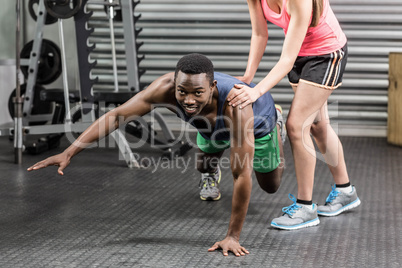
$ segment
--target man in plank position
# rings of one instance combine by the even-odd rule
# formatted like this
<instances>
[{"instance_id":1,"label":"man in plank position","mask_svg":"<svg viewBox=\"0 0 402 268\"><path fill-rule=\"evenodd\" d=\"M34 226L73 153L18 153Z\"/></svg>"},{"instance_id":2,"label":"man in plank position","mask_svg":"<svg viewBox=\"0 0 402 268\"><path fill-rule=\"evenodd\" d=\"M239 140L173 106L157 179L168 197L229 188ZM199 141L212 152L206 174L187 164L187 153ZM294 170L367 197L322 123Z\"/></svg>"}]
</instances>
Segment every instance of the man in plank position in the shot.
<instances>
[{"instance_id":1,"label":"man in plank position","mask_svg":"<svg viewBox=\"0 0 402 268\"><path fill-rule=\"evenodd\" d=\"M94 142L106 136L119 127L139 116L147 114L157 105L164 104L181 118L194 126L198 129L197 144L201 153L197 154L197 168L202 174L202 182L201 199L210 200L217 200L221 197L217 186L221 176L218 161L226 148L230 148L230 161L234 182L231 217L226 237L212 246L209 251L221 248L226 257L231 250L236 256L248 254L247 250L239 244L239 240L242 227L246 216L250 198L252 185L252 170L254 169L257 180L261 188L270 194L276 192L280 184L283 171L283 150L281 133L283 134L281 114L277 111L270 93L266 93L253 104L242 108L229 106L226 100L230 93L237 90L235 85L243 83L230 75L214 72L212 61L200 54L189 54L180 59L176 67L176 71L162 76L122 105L108 112L98 119L87 129L63 152L48 158L29 167L28 171L35 170L52 165L58 166L58 173L63 176L63 171L70 162L71 158Z\"/></svg>"}]
</instances>

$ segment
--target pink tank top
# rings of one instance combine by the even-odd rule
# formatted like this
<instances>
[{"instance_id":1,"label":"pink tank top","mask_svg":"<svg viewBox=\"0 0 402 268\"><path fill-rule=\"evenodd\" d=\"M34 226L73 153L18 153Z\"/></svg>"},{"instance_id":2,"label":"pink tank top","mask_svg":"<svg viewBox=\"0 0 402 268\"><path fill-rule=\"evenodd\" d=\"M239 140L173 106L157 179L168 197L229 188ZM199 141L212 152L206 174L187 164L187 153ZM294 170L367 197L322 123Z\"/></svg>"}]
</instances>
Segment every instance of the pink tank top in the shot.
<instances>
[{"instance_id":1,"label":"pink tank top","mask_svg":"<svg viewBox=\"0 0 402 268\"><path fill-rule=\"evenodd\" d=\"M340 26L338 21L333 12L329 4L329 0L323 0L324 5L322 15L317 26L315 27L309 27L298 56L311 56L328 54L341 48L347 43L347 39ZM279 14L271 10L268 5L266 0L261 0L263 12L266 19L272 23L284 29L285 35L286 35L290 20L290 17L287 12L286 5L288 0L283 0L281 13Z\"/></svg>"}]
</instances>

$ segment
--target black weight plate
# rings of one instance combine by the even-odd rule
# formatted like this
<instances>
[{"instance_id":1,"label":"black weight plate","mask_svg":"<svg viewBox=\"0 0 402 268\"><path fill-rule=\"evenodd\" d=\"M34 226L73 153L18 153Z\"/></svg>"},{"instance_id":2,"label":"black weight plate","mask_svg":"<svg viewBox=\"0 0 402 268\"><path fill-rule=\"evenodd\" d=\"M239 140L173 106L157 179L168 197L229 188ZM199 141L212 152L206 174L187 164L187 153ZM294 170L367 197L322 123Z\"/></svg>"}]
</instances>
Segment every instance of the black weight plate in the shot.
<instances>
[{"instance_id":1,"label":"black weight plate","mask_svg":"<svg viewBox=\"0 0 402 268\"><path fill-rule=\"evenodd\" d=\"M33 7L36 5L38 6L40 0L29 0L28 5L28 9L31 16L36 22L37 19L37 8ZM52 24L58 21L58 19L54 17L50 16L52 15L47 14L45 22L46 25Z\"/></svg>"},{"instance_id":2,"label":"black weight plate","mask_svg":"<svg viewBox=\"0 0 402 268\"><path fill-rule=\"evenodd\" d=\"M67 19L75 15L81 8L82 4L82 0L45 0L44 2L47 12L52 16L56 18L63 19Z\"/></svg>"},{"instance_id":3,"label":"black weight plate","mask_svg":"<svg viewBox=\"0 0 402 268\"><path fill-rule=\"evenodd\" d=\"M43 39L42 41L41 52L38 58L38 68L36 82L39 84L49 84L53 82L60 76L62 72L61 59L61 53L59 48L56 44L49 40ZM33 41L31 41L25 45L21 51L20 56L23 59L29 59L32 49L33 45ZM24 75L26 79L28 79L29 71L29 66L21 66L21 70Z\"/></svg>"},{"instance_id":4,"label":"black weight plate","mask_svg":"<svg viewBox=\"0 0 402 268\"><path fill-rule=\"evenodd\" d=\"M49 114L53 111L53 107L52 103L40 100L40 91L44 90L45 88L39 85L35 85L34 88L34 96L33 98L31 114L34 115L45 114ZM13 99L16 95L16 89L14 89L11 94L8 101L8 107L11 118L14 118L14 104ZM24 84L20 87L21 92L21 96L25 99L26 86L28 85ZM48 123L45 121L43 122L33 122L29 124L31 125L42 125Z\"/></svg>"}]
</instances>

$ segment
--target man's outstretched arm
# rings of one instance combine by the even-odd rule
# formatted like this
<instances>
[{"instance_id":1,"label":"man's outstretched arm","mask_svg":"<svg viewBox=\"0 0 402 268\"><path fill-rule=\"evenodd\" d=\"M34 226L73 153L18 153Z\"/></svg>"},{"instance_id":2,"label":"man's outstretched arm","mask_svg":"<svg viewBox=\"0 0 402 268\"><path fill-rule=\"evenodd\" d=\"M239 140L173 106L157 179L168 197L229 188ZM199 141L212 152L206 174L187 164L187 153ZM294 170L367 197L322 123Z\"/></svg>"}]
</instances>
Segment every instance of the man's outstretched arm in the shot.
<instances>
[{"instance_id":1,"label":"man's outstretched arm","mask_svg":"<svg viewBox=\"0 0 402 268\"><path fill-rule=\"evenodd\" d=\"M164 103L172 103L174 99L174 89L173 74L170 73L157 79L146 89L140 92L122 105L106 113L89 126L65 151L57 155L52 156L29 167L28 171L40 169L52 165L59 166L58 173L62 176L64 168L69 165L71 158L90 145L94 142L99 140L108 135L120 126L134 119L133 117L141 116L151 111L153 104Z\"/></svg>"},{"instance_id":2,"label":"man's outstretched arm","mask_svg":"<svg viewBox=\"0 0 402 268\"><path fill-rule=\"evenodd\" d=\"M232 127L231 134L231 167L234 179L231 216L227 234L225 239L214 244L208 251L213 251L219 248L223 249L223 254L227 256L229 250L237 256L245 255L249 253L245 248L240 245L239 240L241 231L246 217L251 193L252 183L251 177L252 171L252 162L254 155L254 129L253 112L250 105L241 110L237 107L234 108L229 106L226 113L230 119Z\"/></svg>"}]
</instances>

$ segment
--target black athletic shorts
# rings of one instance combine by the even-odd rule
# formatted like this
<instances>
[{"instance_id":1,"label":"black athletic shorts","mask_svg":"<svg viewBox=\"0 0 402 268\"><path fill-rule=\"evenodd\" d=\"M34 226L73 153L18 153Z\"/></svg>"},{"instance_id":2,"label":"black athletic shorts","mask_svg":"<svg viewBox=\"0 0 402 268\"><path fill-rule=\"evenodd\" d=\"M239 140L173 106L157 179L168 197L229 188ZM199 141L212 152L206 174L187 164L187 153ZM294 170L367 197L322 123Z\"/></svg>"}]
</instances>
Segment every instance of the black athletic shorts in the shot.
<instances>
[{"instance_id":1,"label":"black athletic shorts","mask_svg":"<svg viewBox=\"0 0 402 268\"><path fill-rule=\"evenodd\" d=\"M347 44L342 48L329 54L314 56L298 56L294 64L293 69L289 72L288 77L289 81L292 86L296 86L301 81L312 85L331 90L335 89L342 84L342 78L346 65L348 52L347 51Z\"/></svg>"}]
</instances>

